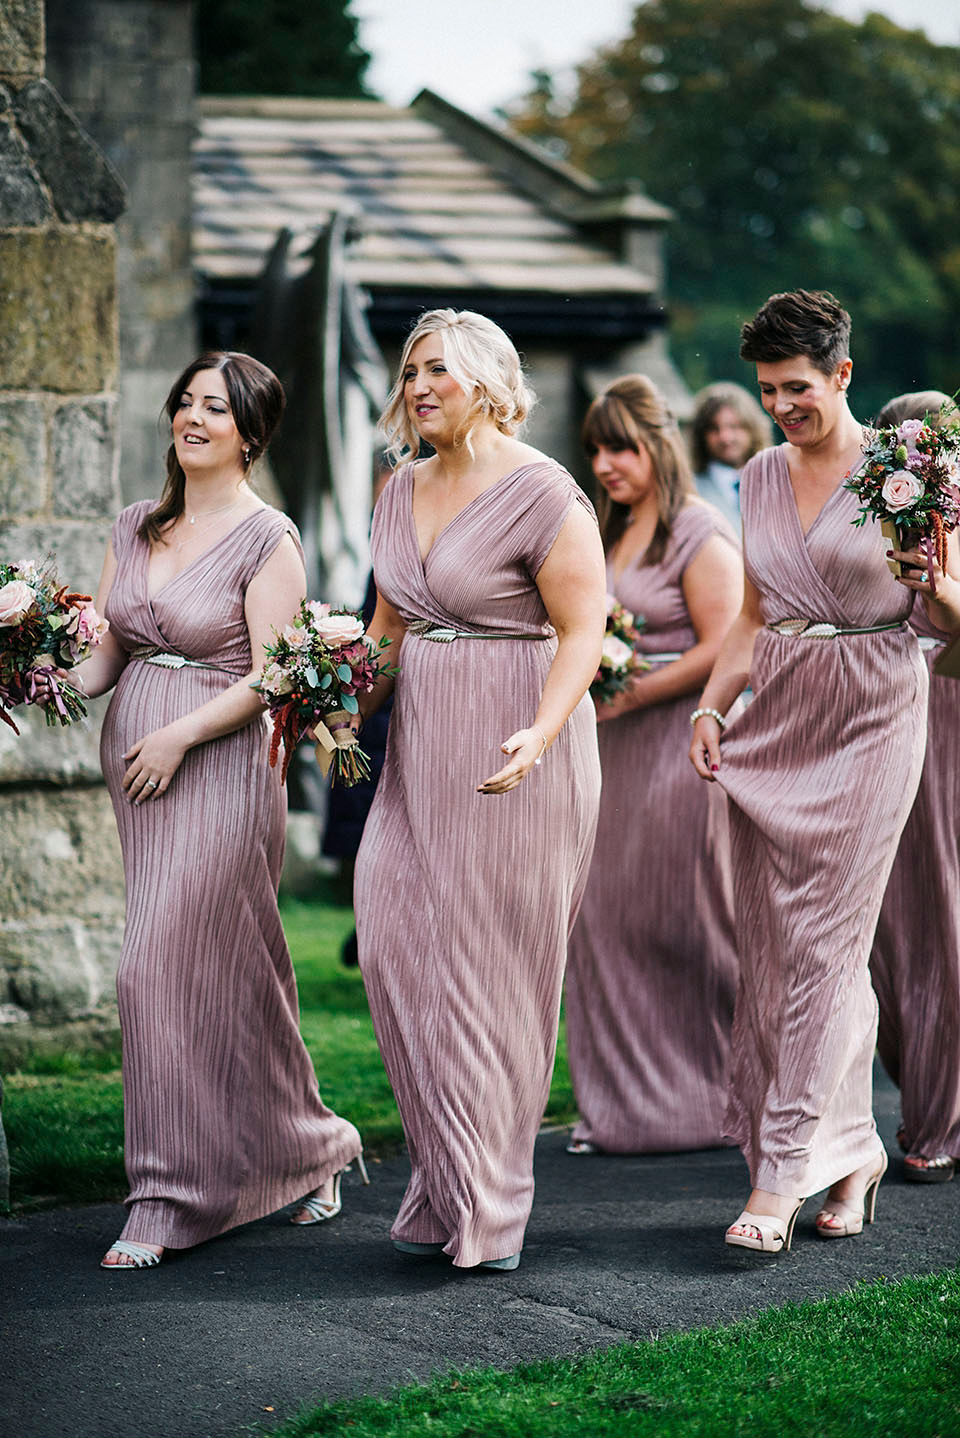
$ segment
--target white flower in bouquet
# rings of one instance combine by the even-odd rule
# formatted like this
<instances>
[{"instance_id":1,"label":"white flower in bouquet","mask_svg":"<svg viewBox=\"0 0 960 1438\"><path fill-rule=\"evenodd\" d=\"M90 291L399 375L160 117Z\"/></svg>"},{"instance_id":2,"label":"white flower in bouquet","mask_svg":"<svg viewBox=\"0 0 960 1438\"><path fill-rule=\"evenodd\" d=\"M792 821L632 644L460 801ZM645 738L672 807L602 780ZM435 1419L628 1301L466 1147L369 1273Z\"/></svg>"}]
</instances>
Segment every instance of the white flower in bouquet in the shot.
<instances>
[{"instance_id":1,"label":"white flower in bouquet","mask_svg":"<svg viewBox=\"0 0 960 1438\"><path fill-rule=\"evenodd\" d=\"M923 480L909 470L898 470L887 476L882 486L881 493L888 509L895 513L910 507L924 492Z\"/></svg>"},{"instance_id":2,"label":"white flower in bouquet","mask_svg":"<svg viewBox=\"0 0 960 1438\"><path fill-rule=\"evenodd\" d=\"M627 669L634 657L635 652L631 646L612 634L606 634L602 644L602 658L611 667L618 670Z\"/></svg>"},{"instance_id":3,"label":"white flower in bouquet","mask_svg":"<svg viewBox=\"0 0 960 1438\"><path fill-rule=\"evenodd\" d=\"M11 627L19 625L36 602L37 596L36 590L21 579L14 579L0 587L0 627Z\"/></svg>"}]
</instances>

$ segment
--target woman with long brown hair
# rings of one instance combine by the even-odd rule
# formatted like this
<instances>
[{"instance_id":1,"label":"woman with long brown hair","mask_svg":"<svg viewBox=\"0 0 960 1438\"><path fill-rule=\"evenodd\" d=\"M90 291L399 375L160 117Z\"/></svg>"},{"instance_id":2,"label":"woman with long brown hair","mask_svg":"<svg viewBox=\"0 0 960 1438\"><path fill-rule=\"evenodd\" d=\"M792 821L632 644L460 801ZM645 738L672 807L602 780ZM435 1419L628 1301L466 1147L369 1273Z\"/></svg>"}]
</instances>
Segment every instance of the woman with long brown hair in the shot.
<instances>
[{"instance_id":1,"label":"woman with long brown hair","mask_svg":"<svg viewBox=\"0 0 960 1438\"><path fill-rule=\"evenodd\" d=\"M689 465L678 428L657 389L641 374L617 379L591 406L582 437L600 490L598 508L606 555L608 592L645 621L641 644L651 668L633 677L625 694L597 710L603 786L596 847L584 901L571 941L566 988L568 1055L580 1116L569 1151L643 1152L706 1147L721 1144L736 968L722 804L700 788L683 755L691 695L700 689L741 602L742 572L735 536L722 514L694 495Z\"/></svg>"},{"instance_id":2,"label":"woman with long brown hair","mask_svg":"<svg viewBox=\"0 0 960 1438\"><path fill-rule=\"evenodd\" d=\"M276 904L287 798L267 760L268 736L260 696L251 689L272 633L291 621L306 590L300 542L292 521L260 500L247 483L252 465L265 450L283 410L284 393L273 372L243 353L214 353L200 356L177 378L165 404L172 431L163 496L124 508L114 524L96 603L111 625L101 647L69 676L91 697L114 690L101 735L101 759L119 827L127 891L127 923L117 979L122 1034L127 1169L130 1186L127 1223L101 1264L112 1271L153 1266L167 1248L186 1248L309 1194L293 1220L317 1223L339 1211L339 1175L361 1152L357 1129L324 1107L298 1025L296 986Z\"/></svg>"}]
</instances>

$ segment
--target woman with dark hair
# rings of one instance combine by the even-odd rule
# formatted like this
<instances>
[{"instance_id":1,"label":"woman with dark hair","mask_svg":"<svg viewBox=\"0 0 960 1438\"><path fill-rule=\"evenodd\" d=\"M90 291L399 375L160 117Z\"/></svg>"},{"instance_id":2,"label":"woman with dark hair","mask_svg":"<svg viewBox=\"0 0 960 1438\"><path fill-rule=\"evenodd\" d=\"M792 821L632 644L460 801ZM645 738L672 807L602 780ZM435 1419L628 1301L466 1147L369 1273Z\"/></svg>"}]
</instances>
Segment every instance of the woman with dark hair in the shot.
<instances>
[{"instance_id":1,"label":"woman with dark hair","mask_svg":"<svg viewBox=\"0 0 960 1438\"><path fill-rule=\"evenodd\" d=\"M101 757L119 828L127 891L127 923L117 979L122 1034L129 1217L101 1265L112 1270L153 1266L166 1248L187 1248L313 1192L293 1219L309 1224L339 1211L339 1175L362 1151L357 1130L322 1105L308 1054L299 1035L296 987L276 904L287 804L276 770L270 769L263 702L250 685L260 673L264 644L295 615L306 588L299 538L291 521L256 497L247 480L283 413L284 391L271 371L247 355L217 352L199 357L177 378L165 405L173 430L163 496L124 508L114 524L96 602L111 628L97 651L69 675L92 697L114 689L102 730Z\"/></svg>"},{"instance_id":2,"label":"woman with dark hair","mask_svg":"<svg viewBox=\"0 0 960 1438\"><path fill-rule=\"evenodd\" d=\"M769 1253L789 1248L796 1215L806 1196L829 1187L815 1229L827 1240L857 1233L873 1218L877 1189L888 1162L872 1116L872 1068L878 1009L869 981L868 956L885 884L920 777L926 730L927 675L915 636L905 623L918 587L932 604L929 583L892 577L875 527L853 527L859 501L843 482L860 461L865 434L848 407L850 318L831 294L800 290L771 297L742 331L741 357L755 362L762 402L788 440L748 462L741 483L746 578L743 608L725 640L692 722L691 759L703 779L718 781L728 793L740 979L735 1016L729 1132L744 1150L753 1188L744 1211L726 1233L726 1243ZM724 733L725 715L747 681L753 689L753 701Z\"/></svg>"},{"instance_id":3,"label":"woman with dark hair","mask_svg":"<svg viewBox=\"0 0 960 1438\"><path fill-rule=\"evenodd\" d=\"M719 509L739 533L740 523L739 490L739 474L746 462L772 441L771 423L757 400L740 385L728 382L718 382L703 389L695 397L690 439L696 489L700 496Z\"/></svg>"},{"instance_id":4,"label":"woman with dark hair","mask_svg":"<svg viewBox=\"0 0 960 1438\"><path fill-rule=\"evenodd\" d=\"M913 1182L940 1183L952 1180L960 1155L960 728L957 723L960 689L955 679L937 675L934 668L950 635L933 625L921 603L915 603L910 621L918 636L930 673L926 756L918 793L902 836L884 898L869 964L879 1006L878 1051L888 1073L900 1089L903 1123L897 1135L905 1151L904 1177ZM942 391L922 391L892 398L876 417L878 426L898 425L909 419L923 420L937 427L956 417L956 406Z\"/></svg>"},{"instance_id":5,"label":"woman with dark hair","mask_svg":"<svg viewBox=\"0 0 960 1438\"><path fill-rule=\"evenodd\" d=\"M618 379L592 405L583 424L583 441L601 492L598 507L607 560L607 590L645 622L641 644L652 668L635 676L617 702L596 709L603 781L596 848L581 912L572 935L566 981L568 1058L580 1116L567 1151L632 1153L700 1148L722 1143L736 969L722 795L699 786L683 755L691 697L703 684L742 599L742 570L735 533L719 512L696 497L679 429L655 386L641 374Z\"/></svg>"}]
</instances>

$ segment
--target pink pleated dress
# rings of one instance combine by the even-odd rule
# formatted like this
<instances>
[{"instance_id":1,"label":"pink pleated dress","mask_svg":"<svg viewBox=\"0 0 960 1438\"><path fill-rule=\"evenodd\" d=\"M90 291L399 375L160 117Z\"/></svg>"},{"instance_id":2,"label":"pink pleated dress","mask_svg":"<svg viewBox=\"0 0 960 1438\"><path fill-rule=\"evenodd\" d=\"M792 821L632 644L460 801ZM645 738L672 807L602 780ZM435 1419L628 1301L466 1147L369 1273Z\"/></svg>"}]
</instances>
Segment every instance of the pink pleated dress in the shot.
<instances>
[{"instance_id":1,"label":"pink pleated dress","mask_svg":"<svg viewBox=\"0 0 960 1438\"><path fill-rule=\"evenodd\" d=\"M737 964L733 927L730 861L722 792L699 779L686 756L692 698L686 695L599 724L598 733L603 781L597 839L587 889L570 945L565 1000L568 1057L580 1118L572 1136L610 1153L637 1153L710 1147L723 1143ZM698 500L679 512L662 561L655 564L630 563L615 580L612 559L608 561L608 588L625 607L646 620L640 647L650 653L683 652L697 641L681 588L684 571L714 534L738 547L729 523L711 506Z\"/></svg>"},{"instance_id":2,"label":"pink pleated dress","mask_svg":"<svg viewBox=\"0 0 960 1438\"><path fill-rule=\"evenodd\" d=\"M872 1066L877 1030L877 1003L870 985L868 959L886 883L920 777L926 734L927 673L915 634L904 625L896 629L830 638L803 638L761 629L752 654L752 702L724 734L719 782L728 793L740 979L734 1019L732 1086L727 1129L745 1153L754 1187L785 1196L809 1196L879 1158L881 1146L872 1115ZM888 571L879 526L853 527L857 498L840 483L805 535L801 527L783 446L763 451L748 463L740 480L746 571L760 593L766 624L793 618L828 622L838 627L863 627L906 620L913 598Z\"/></svg>"},{"instance_id":3,"label":"pink pleated dress","mask_svg":"<svg viewBox=\"0 0 960 1438\"><path fill-rule=\"evenodd\" d=\"M262 715L237 731L189 750L165 794L134 807L123 793L124 752L145 735L197 708L251 670L251 656L243 605L247 586L287 532L300 542L288 517L268 507L252 513L150 598L147 589L149 547L135 532L155 502L146 500L123 510L113 528L118 569L106 610L113 634L128 651L152 645L211 666L168 669L131 657L120 676L103 725L100 756L119 826L127 893L126 931L117 979L123 1050L126 1161L130 1188L125 1239L177 1248L189 1247L300 1198L359 1155L358 1130L325 1107L299 1030L296 985L276 903L284 843L286 795L268 761L269 730Z\"/></svg>"},{"instance_id":4,"label":"pink pleated dress","mask_svg":"<svg viewBox=\"0 0 960 1438\"><path fill-rule=\"evenodd\" d=\"M932 667L942 652L944 637L930 622L918 598L910 622L925 644L930 680L926 758L917 796L902 836L885 895L870 960L873 983L879 1002L878 1050L887 1072L900 1087L904 1137L909 1152L930 1159L945 1153L960 1159L960 680L935 675Z\"/></svg>"},{"instance_id":5,"label":"pink pleated dress","mask_svg":"<svg viewBox=\"0 0 960 1438\"><path fill-rule=\"evenodd\" d=\"M456 1266L467 1267L519 1253L532 1204L534 1143L549 1092L569 931L581 899L594 840L600 780L593 706L585 695L541 762L516 789L502 796L478 794L476 786L505 763L499 746L511 733L532 723L557 644L534 580L573 505L589 503L567 472L550 460L520 467L478 496L440 533L423 563L412 516L413 464L399 468L376 506L372 541L376 587L407 621L428 620L460 630L531 635L529 639L460 638L441 644L408 630L402 642L385 765L357 859L355 889L359 959L381 1052L403 1120L413 1172L390 1235L401 1241L442 1244Z\"/></svg>"}]
</instances>

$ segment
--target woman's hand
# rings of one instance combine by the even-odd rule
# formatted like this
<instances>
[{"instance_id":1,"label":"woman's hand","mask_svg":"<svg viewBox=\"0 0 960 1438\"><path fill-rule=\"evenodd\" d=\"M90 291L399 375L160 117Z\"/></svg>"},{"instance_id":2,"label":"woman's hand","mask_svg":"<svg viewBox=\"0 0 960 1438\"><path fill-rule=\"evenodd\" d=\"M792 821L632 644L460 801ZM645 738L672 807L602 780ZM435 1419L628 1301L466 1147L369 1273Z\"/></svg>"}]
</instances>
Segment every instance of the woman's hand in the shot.
<instances>
[{"instance_id":1,"label":"woman's hand","mask_svg":"<svg viewBox=\"0 0 960 1438\"><path fill-rule=\"evenodd\" d=\"M132 746L122 757L130 763L122 782L129 800L138 805L147 799L159 797L166 791L189 746L186 742L176 724L171 724L149 734Z\"/></svg>"},{"instance_id":2,"label":"woman's hand","mask_svg":"<svg viewBox=\"0 0 960 1438\"><path fill-rule=\"evenodd\" d=\"M693 736L689 752L690 759L698 775L709 782L715 782L715 777L720 768L720 753L721 727L717 720L709 715L702 715L696 722L693 728Z\"/></svg>"},{"instance_id":3,"label":"woman's hand","mask_svg":"<svg viewBox=\"0 0 960 1438\"><path fill-rule=\"evenodd\" d=\"M632 698L629 689L618 694L613 700L605 703L595 703L597 724L600 724L619 717L624 714L631 712L638 707L636 703Z\"/></svg>"},{"instance_id":4,"label":"woman's hand","mask_svg":"<svg viewBox=\"0 0 960 1438\"><path fill-rule=\"evenodd\" d=\"M44 666L30 671L31 681L24 698L25 703L45 707L54 700L54 683L61 686L65 684L74 687L80 694L85 694L82 683L71 676L71 672L59 667Z\"/></svg>"},{"instance_id":5,"label":"woman's hand","mask_svg":"<svg viewBox=\"0 0 960 1438\"><path fill-rule=\"evenodd\" d=\"M925 543L908 550L887 550L887 558L915 567L896 577L898 583L920 595L932 623L946 632L955 632L960 626L960 582L955 576L960 570L960 557L957 553L957 530L948 536L948 559L946 572L941 568L933 551L936 547L931 544L929 556Z\"/></svg>"},{"instance_id":6,"label":"woman's hand","mask_svg":"<svg viewBox=\"0 0 960 1438\"><path fill-rule=\"evenodd\" d=\"M515 732L500 746L503 753L512 756L509 763L478 786L477 793L500 794L517 787L536 764L545 751L545 737L537 726Z\"/></svg>"}]
</instances>

